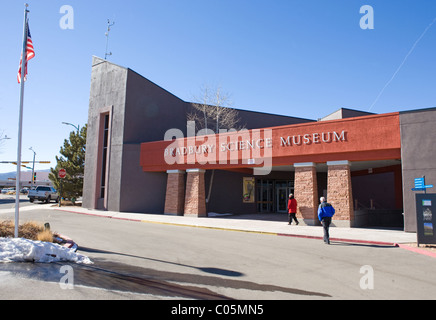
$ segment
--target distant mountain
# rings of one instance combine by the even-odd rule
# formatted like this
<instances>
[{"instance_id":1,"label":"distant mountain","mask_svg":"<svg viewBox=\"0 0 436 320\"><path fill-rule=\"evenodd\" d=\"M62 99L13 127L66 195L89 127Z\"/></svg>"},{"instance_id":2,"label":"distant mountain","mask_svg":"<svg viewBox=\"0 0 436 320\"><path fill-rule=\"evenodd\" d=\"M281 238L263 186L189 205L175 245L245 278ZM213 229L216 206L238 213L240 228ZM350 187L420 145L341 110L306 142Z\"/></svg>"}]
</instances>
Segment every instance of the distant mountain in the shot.
<instances>
[{"instance_id":1,"label":"distant mountain","mask_svg":"<svg viewBox=\"0 0 436 320\"><path fill-rule=\"evenodd\" d=\"M15 178L16 176L16 172L11 172L7 173L0 173L0 180L8 180L10 178Z\"/></svg>"},{"instance_id":2,"label":"distant mountain","mask_svg":"<svg viewBox=\"0 0 436 320\"><path fill-rule=\"evenodd\" d=\"M16 176L16 172L11 172L7 173L0 173L0 180L7 180L11 178L15 178ZM47 170L38 170L35 172L50 172L50 169L45 169ZM30 172L31 175L31 171L24 171L23 169L22 173Z\"/></svg>"}]
</instances>

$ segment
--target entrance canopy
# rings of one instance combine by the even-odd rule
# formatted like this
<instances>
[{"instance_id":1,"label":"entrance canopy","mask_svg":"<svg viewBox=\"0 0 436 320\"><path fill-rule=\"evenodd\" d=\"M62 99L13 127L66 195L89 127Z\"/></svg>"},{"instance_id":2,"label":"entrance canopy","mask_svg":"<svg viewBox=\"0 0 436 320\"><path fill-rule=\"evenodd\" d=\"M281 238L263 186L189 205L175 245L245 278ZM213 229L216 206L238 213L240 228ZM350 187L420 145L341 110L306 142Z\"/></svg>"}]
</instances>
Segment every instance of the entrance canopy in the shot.
<instances>
[{"instance_id":1,"label":"entrance canopy","mask_svg":"<svg viewBox=\"0 0 436 320\"><path fill-rule=\"evenodd\" d=\"M287 166L298 163L323 163L342 160L353 161L363 161L392 160L401 158L401 146L399 113L385 114L311 123L229 132L225 131L218 134L206 135L193 134L189 137L184 137L182 131L178 129L172 129L168 130L164 141L149 142L141 144L140 164L144 171L157 172L164 172L170 170L182 170L198 168L205 169L220 169L253 168L255 175L269 174L274 167Z\"/></svg>"}]
</instances>

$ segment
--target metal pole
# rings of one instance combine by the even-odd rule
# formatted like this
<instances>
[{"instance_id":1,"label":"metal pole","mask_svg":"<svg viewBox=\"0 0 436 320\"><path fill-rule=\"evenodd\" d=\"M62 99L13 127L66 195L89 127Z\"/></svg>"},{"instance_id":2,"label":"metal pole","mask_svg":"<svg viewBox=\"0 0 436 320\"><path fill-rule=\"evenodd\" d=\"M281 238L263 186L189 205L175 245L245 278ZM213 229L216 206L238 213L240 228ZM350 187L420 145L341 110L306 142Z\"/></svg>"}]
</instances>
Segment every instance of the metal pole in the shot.
<instances>
[{"instance_id":1,"label":"metal pole","mask_svg":"<svg viewBox=\"0 0 436 320\"><path fill-rule=\"evenodd\" d=\"M14 234L15 238L18 238L19 214L20 185L21 175L21 159L22 137L23 108L24 94L24 85L25 69L27 58L27 42L28 26L27 24L28 4L25 4L24 16L23 39L23 45L21 63L21 81L20 100L19 123L18 137L17 158L16 190L15 216L15 230Z\"/></svg>"},{"instance_id":2,"label":"metal pole","mask_svg":"<svg viewBox=\"0 0 436 320\"><path fill-rule=\"evenodd\" d=\"M114 22L111 24L110 20L108 18L108 23L107 32L105 34L107 38L106 45L105 60L107 60L107 56L111 56L112 54L112 52L108 53L107 51L108 51L109 33L111 31L110 27L111 27L116 23Z\"/></svg>"},{"instance_id":3,"label":"metal pole","mask_svg":"<svg viewBox=\"0 0 436 320\"><path fill-rule=\"evenodd\" d=\"M28 150L32 150L30 151L34 152L33 161L32 173L31 180L31 190L34 186L34 181L35 165L35 161L36 153L33 149L32 147Z\"/></svg>"},{"instance_id":4,"label":"metal pole","mask_svg":"<svg viewBox=\"0 0 436 320\"><path fill-rule=\"evenodd\" d=\"M65 122L62 122L62 124L73 126L77 131L79 134L80 129L80 125L76 126L73 124Z\"/></svg>"},{"instance_id":5,"label":"metal pole","mask_svg":"<svg viewBox=\"0 0 436 320\"><path fill-rule=\"evenodd\" d=\"M60 190L59 201L59 205L57 206L61 207L62 197L62 183L63 179L61 177L60 179Z\"/></svg>"}]
</instances>

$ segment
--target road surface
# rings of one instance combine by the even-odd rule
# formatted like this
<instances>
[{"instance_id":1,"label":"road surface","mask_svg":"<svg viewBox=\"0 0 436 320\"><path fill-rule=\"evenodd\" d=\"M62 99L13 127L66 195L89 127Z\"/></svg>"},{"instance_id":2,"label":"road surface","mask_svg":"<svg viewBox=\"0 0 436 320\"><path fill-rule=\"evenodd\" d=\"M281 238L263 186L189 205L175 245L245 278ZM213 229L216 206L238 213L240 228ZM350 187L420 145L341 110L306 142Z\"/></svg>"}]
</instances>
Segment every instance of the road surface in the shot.
<instances>
[{"instance_id":1,"label":"road surface","mask_svg":"<svg viewBox=\"0 0 436 320\"><path fill-rule=\"evenodd\" d=\"M295 238L261 234L126 221L58 211L37 203L24 206L20 215L21 221L31 220L50 223L52 229L73 238L79 244L79 252L87 256L93 261L94 265L80 265L60 263L48 264L14 263L0 264L0 299L142 299L151 300L174 299L190 299L213 300L218 299L261 300L336 299L436 299L436 259L393 247L334 242L329 246L319 240ZM0 200L0 220L13 219L13 208Z\"/></svg>"}]
</instances>

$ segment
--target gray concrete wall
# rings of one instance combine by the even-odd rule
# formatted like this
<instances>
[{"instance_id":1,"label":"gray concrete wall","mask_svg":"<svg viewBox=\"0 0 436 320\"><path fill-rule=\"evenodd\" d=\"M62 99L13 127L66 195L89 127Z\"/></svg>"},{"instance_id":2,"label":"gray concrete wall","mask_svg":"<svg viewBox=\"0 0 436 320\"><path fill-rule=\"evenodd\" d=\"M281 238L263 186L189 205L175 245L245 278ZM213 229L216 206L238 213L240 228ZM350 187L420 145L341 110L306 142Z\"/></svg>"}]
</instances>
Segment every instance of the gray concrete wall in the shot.
<instances>
[{"instance_id":1,"label":"gray concrete wall","mask_svg":"<svg viewBox=\"0 0 436 320\"><path fill-rule=\"evenodd\" d=\"M186 115L188 104L132 70L128 69L124 123L122 160L121 167L121 184L118 190L120 202L119 212L163 213L164 207L167 177L166 173L148 173L143 171L139 163L140 159L140 144L144 142L163 140L165 133L168 129L175 128L179 129L186 133Z\"/></svg>"},{"instance_id":2,"label":"gray concrete wall","mask_svg":"<svg viewBox=\"0 0 436 320\"><path fill-rule=\"evenodd\" d=\"M172 128L176 128L181 130L186 134L186 117L187 111L190 105L137 73L129 69L127 82L126 109L124 121L126 125L124 128L124 143L139 143L164 140L164 136L166 131Z\"/></svg>"},{"instance_id":3,"label":"gray concrete wall","mask_svg":"<svg viewBox=\"0 0 436 320\"><path fill-rule=\"evenodd\" d=\"M248 129L253 129L271 127L287 125L302 123L314 122L314 120L299 118L288 116L271 114L267 113L255 112L244 110L237 109L239 113L241 120L241 124L244 125Z\"/></svg>"},{"instance_id":4,"label":"gray concrete wall","mask_svg":"<svg viewBox=\"0 0 436 320\"><path fill-rule=\"evenodd\" d=\"M417 228L416 221L416 214L415 195L417 193L410 190L414 187L414 179L426 176L426 184L436 184L436 108L419 110L400 113L401 143L403 186L405 231L410 232L416 232ZM436 187L427 191L429 193L436 193Z\"/></svg>"},{"instance_id":5,"label":"gray concrete wall","mask_svg":"<svg viewBox=\"0 0 436 320\"><path fill-rule=\"evenodd\" d=\"M96 201L97 187L100 183L98 176L98 140L100 121L100 113L105 110L112 110L111 137L110 168L109 179L107 183L109 187L108 204L108 210L119 210L119 192L121 177L122 149L124 125L124 111L126 96L127 69L104 61L104 60L93 56L92 65L90 95L88 117L87 141L86 150L85 171L83 195L83 206L87 208L96 208Z\"/></svg>"}]
</instances>

